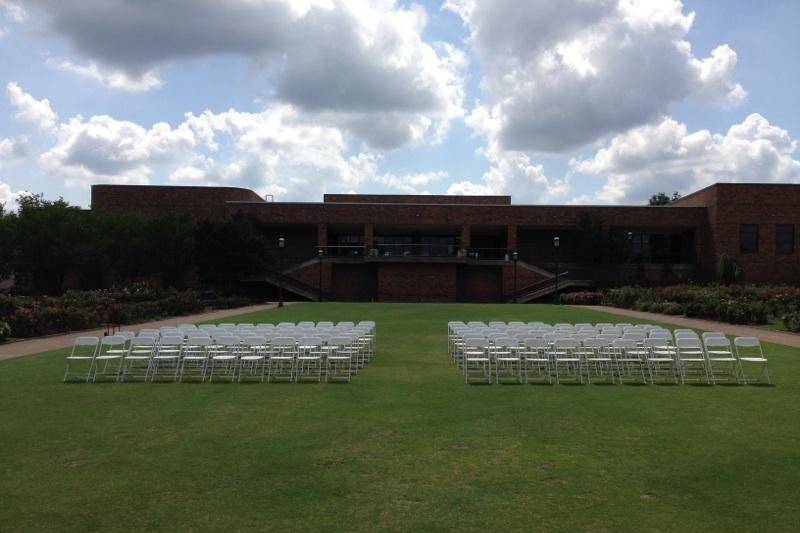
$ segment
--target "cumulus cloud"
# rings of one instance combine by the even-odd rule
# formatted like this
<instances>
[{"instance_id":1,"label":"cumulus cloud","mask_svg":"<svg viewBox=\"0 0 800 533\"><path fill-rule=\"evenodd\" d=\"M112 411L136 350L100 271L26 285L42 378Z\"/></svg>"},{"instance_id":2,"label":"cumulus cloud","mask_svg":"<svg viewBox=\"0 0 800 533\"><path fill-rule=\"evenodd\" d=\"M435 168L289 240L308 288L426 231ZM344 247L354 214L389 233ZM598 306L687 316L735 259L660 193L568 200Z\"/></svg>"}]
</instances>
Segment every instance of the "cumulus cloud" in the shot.
<instances>
[{"instance_id":1,"label":"cumulus cloud","mask_svg":"<svg viewBox=\"0 0 800 533\"><path fill-rule=\"evenodd\" d=\"M11 104L16 110L15 118L21 121L36 125L42 131L50 131L55 127L58 117L51 107L48 99L37 100L32 96L24 91L16 82L9 82L6 87L7 95Z\"/></svg>"},{"instance_id":2,"label":"cumulus cloud","mask_svg":"<svg viewBox=\"0 0 800 533\"><path fill-rule=\"evenodd\" d=\"M24 136L20 136L15 138L6 138L0 139L0 169L14 163L27 156L29 152L29 144L28 139Z\"/></svg>"},{"instance_id":3,"label":"cumulus cloud","mask_svg":"<svg viewBox=\"0 0 800 533\"><path fill-rule=\"evenodd\" d=\"M17 2L10 0L0 0L0 5L5 15L5 17L16 23L23 23L27 17L27 13Z\"/></svg>"},{"instance_id":4,"label":"cumulus cloud","mask_svg":"<svg viewBox=\"0 0 800 533\"><path fill-rule=\"evenodd\" d=\"M800 182L800 161L794 157L799 142L785 130L771 124L760 114L751 114L742 123L733 125L723 134L702 130L690 133L685 125L667 117L655 123L637 128L616 137L590 159L574 160L570 163L575 172L608 177L604 187L594 196L580 199L586 201L643 203L651 195L666 188L688 193L716 182Z\"/></svg>"},{"instance_id":5,"label":"cumulus cloud","mask_svg":"<svg viewBox=\"0 0 800 533\"><path fill-rule=\"evenodd\" d=\"M111 70L100 68L94 61L84 65L76 64L68 60L58 61L50 59L48 64L62 71L77 75L77 76L95 81L109 88L133 92L147 91L151 89L160 87L163 83L154 72L148 71L133 77L120 70Z\"/></svg>"},{"instance_id":6,"label":"cumulus cloud","mask_svg":"<svg viewBox=\"0 0 800 533\"><path fill-rule=\"evenodd\" d=\"M102 181L118 183L148 183L154 165L170 163L191 152L195 145L194 133L184 124L173 130L167 123L158 123L147 129L137 124L103 115L91 117L88 121L76 116L58 127L57 144L39 157L40 167L50 174L66 178L66 185L85 184Z\"/></svg>"},{"instance_id":7,"label":"cumulus cloud","mask_svg":"<svg viewBox=\"0 0 800 533\"><path fill-rule=\"evenodd\" d=\"M26 191L15 191L7 184L0 181L0 206L6 211L15 211L18 207L18 200L21 195L29 193Z\"/></svg>"},{"instance_id":8,"label":"cumulus cloud","mask_svg":"<svg viewBox=\"0 0 800 533\"><path fill-rule=\"evenodd\" d=\"M103 82L144 89L156 86L158 67L178 61L214 55L233 54L253 59L272 75L275 98L309 112L342 114L336 118L373 147L392 148L412 142L420 137L420 131L443 132L440 124L462 115L464 54L449 44L429 44L421 37L428 19L422 6L400 7L392 0L310 0L299 2L284 0L233 0L226 2L206 0L175 0L168 2L142 2L135 0L30 0L44 16L50 29L69 40L76 51L113 74L104 74L101 68L69 66L65 69Z\"/></svg>"},{"instance_id":9,"label":"cumulus cloud","mask_svg":"<svg viewBox=\"0 0 800 533\"><path fill-rule=\"evenodd\" d=\"M291 104L273 104L258 112L243 112L233 109L219 113L207 111L197 115L187 112L183 121L175 126L161 122L149 127L104 115L91 116L87 120L79 115L60 123L46 100L37 101L13 82L9 86L9 98L28 122L47 129L52 145L39 155L38 162L41 169L48 174L64 180L67 186L85 187L93 183L144 184L163 179L175 184L247 186L263 194L277 195L286 200L306 200L320 197L323 192L350 190L369 184L395 191L424 193L431 184L446 177L444 172L405 174L382 173L379 169L382 153L366 150L354 150L347 128L321 119L324 115L306 112ZM10 159L24 148L24 139L0 141L0 160Z\"/></svg>"},{"instance_id":10,"label":"cumulus cloud","mask_svg":"<svg viewBox=\"0 0 800 533\"><path fill-rule=\"evenodd\" d=\"M696 58L686 37L694 21L694 13L684 13L680 0L532 0L525 2L510 0L448 0L444 7L461 15L470 30L472 42L485 72L482 84L487 101L474 111L490 118L479 123L488 128L479 130L489 138L497 138L504 150L547 152L563 152L652 121L667 112L670 105L690 97L702 98L727 105L737 104L746 97L745 89L731 80L738 57L728 45L720 45L706 58Z\"/></svg>"}]
</instances>

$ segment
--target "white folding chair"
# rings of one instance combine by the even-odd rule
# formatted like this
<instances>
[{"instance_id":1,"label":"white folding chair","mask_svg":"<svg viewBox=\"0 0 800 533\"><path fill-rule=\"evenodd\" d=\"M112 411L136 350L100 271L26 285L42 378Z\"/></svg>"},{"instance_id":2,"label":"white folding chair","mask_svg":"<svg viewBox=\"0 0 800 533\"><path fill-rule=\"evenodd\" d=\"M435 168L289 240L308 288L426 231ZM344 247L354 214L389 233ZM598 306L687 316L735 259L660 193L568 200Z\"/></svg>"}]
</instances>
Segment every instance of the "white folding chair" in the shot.
<instances>
[{"instance_id":1,"label":"white folding chair","mask_svg":"<svg viewBox=\"0 0 800 533\"><path fill-rule=\"evenodd\" d=\"M523 344L523 348L521 354L523 361L524 375L526 383L530 383L530 379L532 373L541 380L545 380L548 384L552 384L552 376L550 370L550 359L548 349L548 344L542 337L529 337L524 339Z\"/></svg>"},{"instance_id":2,"label":"white folding chair","mask_svg":"<svg viewBox=\"0 0 800 533\"><path fill-rule=\"evenodd\" d=\"M184 378L195 378L205 382L208 367L210 346L214 343L209 336L190 336L185 344L181 364L179 380L184 382Z\"/></svg>"},{"instance_id":3,"label":"white folding chair","mask_svg":"<svg viewBox=\"0 0 800 533\"><path fill-rule=\"evenodd\" d=\"M489 355L489 341L485 338L474 337L465 339L463 356L464 362L464 374L466 383L479 382L491 383L492 374L491 363L491 359Z\"/></svg>"},{"instance_id":4,"label":"white folding chair","mask_svg":"<svg viewBox=\"0 0 800 533\"><path fill-rule=\"evenodd\" d=\"M305 336L298 339L297 350L297 365L295 373L295 380L298 382L308 379L313 379L318 382L322 380L322 375L324 370L323 363L322 338L315 336Z\"/></svg>"},{"instance_id":5,"label":"white folding chair","mask_svg":"<svg viewBox=\"0 0 800 533\"><path fill-rule=\"evenodd\" d=\"M619 379L621 383L630 382L636 382L641 378L642 383L648 383L646 358L647 350L639 346L636 340L630 339L617 339L612 342L611 347L618 373Z\"/></svg>"},{"instance_id":6,"label":"white folding chair","mask_svg":"<svg viewBox=\"0 0 800 533\"><path fill-rule=\"evenodd\" d=\"M615 368L614 359L610 351L608 350L609 342L602 339L590 338L583 341L583 349L581 352L583 358L588 382L592 383L592 377L599 378L604 378L612 383L615 383Z\"/></svg>"},{"instance_id":7,"label":"white folding chair","mask_svg":"<svg viewBox=\"0 0 800 533\"><path fill-rule=\"evenodd\" d=\"M550 354L555 368L556 379L556 383L561 383L562 379L562 375L571 376L575 382L583 383L583 363L580 351L581 343L577 340L566 338L556 338L553 342Z\"/></svg>"},{"instance_id":8,"label":"white folding chair","mask_svg":"<svg viewBox=\"0 0 800 533\"><path fill-rule=\"evenodd\" d=\"M691 381L697 382L704 381L708 384L712 384L708 366L708 361L705 355L702 343L699 338L689 337L677 337L676 341L678 360L682 383L686 382L687 378Z\"/></svg>"},{"instance_id":9,"label":"white folding chair","mask_svg":"<svg viewBox=\"0 0 800 533\"><path fill-rule=\"evenodd\" d=\"M184 339L182 335L168 335L161 338L152 357L150 381L157 381L159 370L168 370L168 375L171 381L178 381L181 365L181 359L183 352L183 343Z\"/></svg>"},{"instance_id":10,"label":"white folding chair","mask_svg":"<svg viewBox=\"0 0 800 533\"><path fill-rule=\"evenodd\" d=\"M294 381L294 376L297 352L297 345L294 337L284 336L279 336L272 339L268 362L268 381Z\"/></svg>"},{"instance_id":11,"label":"white folding chair","mask_svg":"<svg viewBox=\"0 0 800 533\"><path fill-rule=\"evenodd\" d=\"M70 376L74 376L76 381L80 381L89 382L92 376L92 370L99 346L100 341L98 337L88 336L83 336L75 339L70 353L66 358L66 367L63 381L66 382ZM71 365L79 365L83 363L89 363L85 372L78 372L69 370Z\"/></svg>"},{"instance_id":12,"label":"white folding chair","mask_svg":"<svg viewBox=\"0 0 800 533\"><path fill-rule=\"evenodd\" d=\"M268 356L268 345L265 337L258 335L246 335L242 340L239 355L238 381L240 382L246 379L254 379L262 382L265 380L267 371L266 367L266 363Z\"/></svg>"},{"instance_id":13,"label":"white folding chair","mask_svg":"<svg viewBox=\"0 0 800 533\"><path fill-rule=\"evenodd\" d=\"M730 382L742 383L741 371L739 365L739 361L736 357L733 351L730 340L723 336L712 335L704 337L703 343L708 363L708 369L712 383L716 383L722 375L725 381Z\"/></svg>"},{"instance_id":14,"label":"white folding chair","mask_svg":"<svg viewBox=\"0 0 800 533\"><path fill-rule=\"evenodd\" d=\"M523 367L520 353L521 349L518 342L514 338L507 336L502 336L495 339L493 343L489 348L489 352L493 360L493 365L496 383L505 382L523 383Z\"/></svg>"},{"instance_id":15,"label":"white folding chair","mask_svg":"<svg viewBox=\"0 0 800 533\"><path fill-rule=\"evenodd\" d=\"M736 356L740 363L740 369L742 377L745 383L760 382L762 378L766 378L768 385L772 384L768 368L768 360L764 355L762 347L758 338L754 337L735 337L734 342ZM748 375L746 369L748 365L753 366L760 366L759 374L752 375Z\"/></svg>"},{"instance_id":16,"label":"white folding chair","mask_svg":"<svg viewBox=\"0 0 800 533\"><path fill-rule=\"evenodd\" d=\"M655 382L656 378L663 382L670 381L677 384L680 379L680 372L677 357L677 351L675 347L671 345L669 339L657 336L648 338L644 342L644 347L647 351L646 356L647 365L651 383Z\"/></svg>"},{"instance_id":17,"label":"white folding chair","mask_svg":"<svg viewBox=\"0 0 800 533\"><path fill-rule=\"evenodd\" d=\"M157 344L157 337L145 334L141 334L130 340L128 349L123 357L119 380L124 381L131 379L140 379L145 382L148 379L152 362L152 357Z\"/></svg>"},{"instance_id":18,"label":"white folding chair","mask_svg":"<svg viewBox=\"0 0 800 533\"><path fill-rule=\"evenodd\" d=\"M330 382L337 381L343 381L350 382L352 375L352 363L354 355L353 338L349 336L336 336L330 338L324 349L325 355L326 381Z\"/></svg>"},{"instance_id":19,"label":"white folding chair","mask_svg":"<svg viewBox=\"0 0 800 533\"><path fill-rule=\"evenodd\" d=\"M104 337L100 340L100 344L96 355L93 360L93 372L92 379L95 383L99 374L104 379L109 378L113 378L114 382L118 380L122 367L122 359L125 352L126 338L122 336L113 335Z\"/></svg>"},{"instance_id":20,"label":"white folding chair","mask_svg":"<svg viewBox=\"0 0 800 533\"><path fill-rule=\"evenodd\" d=\"M210 347L209 358L210 365L209 378L209 382L213 382L215 375L228 379L235 382L237 375L239 351L241 339L237 336L231 335L222 335L215 339L214 344Z\"/></svg>"}]
</instances>

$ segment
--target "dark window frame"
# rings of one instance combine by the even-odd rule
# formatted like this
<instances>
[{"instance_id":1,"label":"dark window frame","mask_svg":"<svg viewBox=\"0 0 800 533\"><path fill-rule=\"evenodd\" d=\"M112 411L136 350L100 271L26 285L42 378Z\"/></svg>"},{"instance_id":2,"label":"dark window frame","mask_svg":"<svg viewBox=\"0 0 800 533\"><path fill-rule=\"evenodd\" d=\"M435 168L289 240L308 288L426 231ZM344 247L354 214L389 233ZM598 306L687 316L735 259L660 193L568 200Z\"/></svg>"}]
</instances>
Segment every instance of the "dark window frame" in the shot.
<instances>
[{"instance_id":1,"label":"dark window frame","mask_svg":"<svg viewBox=\"0 0 800 533\"><path fill-rule=\"evenodd\" d=\"M795 224L776 224L775 229L775 250L776 254L785 255L793 254L795 251ZM789 231L785 234L781 236L781 229Z\"/></svg>"},{"instance_id":2,"label":"dark window frame","mask_svg":"<svg viewBox=\"0 0 800 533\"><path fill-rule=\"evenodd\" d=\"M739 251L743 254L751 254L759 252L759 224L739 224Z\"/></svg>"}]
</instances>

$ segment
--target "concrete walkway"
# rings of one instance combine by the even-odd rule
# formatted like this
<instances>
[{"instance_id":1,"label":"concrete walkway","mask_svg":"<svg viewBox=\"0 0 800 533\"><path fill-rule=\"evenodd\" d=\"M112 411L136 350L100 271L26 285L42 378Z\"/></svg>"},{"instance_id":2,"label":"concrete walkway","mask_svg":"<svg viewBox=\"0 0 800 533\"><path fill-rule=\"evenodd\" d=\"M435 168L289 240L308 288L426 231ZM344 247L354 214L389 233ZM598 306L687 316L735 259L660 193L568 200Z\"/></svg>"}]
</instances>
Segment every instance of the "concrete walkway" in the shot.
<instances>
[{"instance_id":1,"label":"concrete walkway","mask_svg":"<svg viewBox=\"0 0 800 533\"><path fill-rule=\"evenodd\" d=\"M90 330L18 341L0 345L0 360L34 354L72 346L76 338L80 336L94 336L101 337L107 332L104 328ZM231 309L220 310L194 315L175 317L158 321L122 326L123 330L137 331L144 328L158 328L166 326L175 326L181 323L196 323L275 308L277 304L269 303L270 304L255 305Z\"/></svg>"},{"instance_id":2,"label":"concrete walkway","mask_svg":"<svg viewBox=\"0 0 800 533\"><path fill-rule=\"evenodd\" d=\"M729 324L710 320L692 318L631 310L607 306L584 306L580 305L575 307L622 315L634 318L672 324L679 326L707 331L720 331L729 335L738 336L751 336L758 337L761 341L795 347L800 347L800 335L792 333L775 331L764 328L750 326Z\"/></svg>"}]
</instances>

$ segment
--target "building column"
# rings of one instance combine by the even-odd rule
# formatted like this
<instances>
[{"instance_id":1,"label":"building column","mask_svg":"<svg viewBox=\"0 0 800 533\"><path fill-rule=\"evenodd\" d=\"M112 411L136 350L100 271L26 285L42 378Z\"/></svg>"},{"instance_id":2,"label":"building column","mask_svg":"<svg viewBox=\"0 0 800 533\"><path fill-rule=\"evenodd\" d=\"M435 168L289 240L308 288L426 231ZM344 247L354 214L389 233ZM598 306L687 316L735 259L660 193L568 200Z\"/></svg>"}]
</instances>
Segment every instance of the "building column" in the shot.
<instances>
[{"instance_id":1,"label":"building column","mask_svg":"<svg viewBox=\"0 0 800 533\"><path fill-rule=\"evenodd\" d=\"M364 225L364 244L367 250L367 253L373 248L375 247L374 238L374 225L370 223Z\"/></svg>"},{"instance_id":2,"label":"building column","mask_svg":"<svg viewBox=\"0 0 800 533\"><path fill-rule=\"evenodd\" d=\"M460 239L461 243L460 245L462 249L468 249L471 245L471 227L468 225L461 225Z\"/></svg>"},{"instance_id":3,"label":"building column","mask_svg":"<svg viewBox=\"0 0 800 533\"><path fill-rule=\"evenodd\" d=\"M507 250L517 250L517 226L510 223L507 227Z\"/></svg>"},{"instance_id":4,"label":"building column","mask_svg":"<svg viewBox=\"0 0 800 533\"><path fill-rule=\"evenodd\" d=\"M327 247L327 225L324 223L317 223L317 245L319 248L323 248Z\"/></svg>"}]
</instances>

